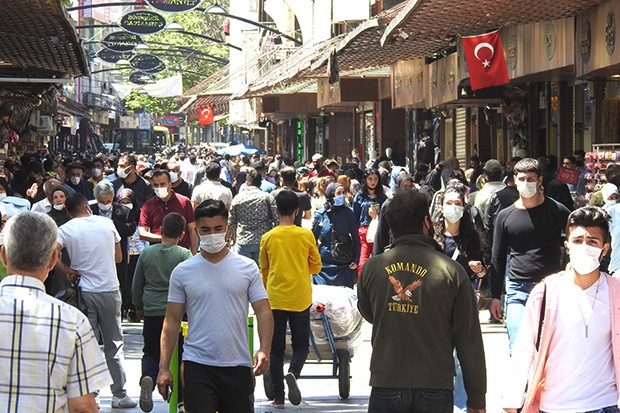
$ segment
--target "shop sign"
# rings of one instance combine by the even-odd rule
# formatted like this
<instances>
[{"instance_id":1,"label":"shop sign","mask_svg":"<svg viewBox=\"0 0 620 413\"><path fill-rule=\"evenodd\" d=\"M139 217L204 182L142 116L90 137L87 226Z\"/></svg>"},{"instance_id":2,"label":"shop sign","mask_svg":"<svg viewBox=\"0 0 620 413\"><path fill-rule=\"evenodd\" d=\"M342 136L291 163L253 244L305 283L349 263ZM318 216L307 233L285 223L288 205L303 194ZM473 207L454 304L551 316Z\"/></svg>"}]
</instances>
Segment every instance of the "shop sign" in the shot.
<instances>
[{"instance_id":1,"label":"shop sign","mask_svg":"<svg viewBox=\"0 0 620 413\"><path fill-rule=\"evenodd\" d=\"M407 93L410 94L412 93L412 76L411 69L409 65L407 65L405 72L405 86L407 90Z\"/></svg>"},{"instance_id":2,"label":"shop sign","mask_svg":"<svg viewBox=\"0 0 620 413\"><path fill-rule=\"evenodd\" d=\"M544 40L544 44L545 52L547 60L551 60L555 54L556 44L556 32L555 27L552 21L550 21L545 24Z\"/></svg>"},{"instance_id":3,"label":"shop sign","mask_svg":"<svg viewBox=\"0 0 620 413\"><path fill-rule=\"evenodd\" d=\"M456 72L455 67L453 62L450 62L449 66L448 77L448 85L450 93L454 93L455 86L456 82Z\"/></svg>"},{"instance_id":4,"label":"shop sign","mask_svg":"<svg viewBox=\"0 0 620 413\"><path fill-rule=\"evenodd\" d=\"M159 122L160 122L162 126L171 127L175 127L179 125L179 116L169 115L159 118Z\"/></svg>"},{"instance_id":5,"label":"shop sign","mask_svg":"<svg viewBox=\"0 0 620 413\"><path fill-rule=\"evenodd\" d=\"M587 63L589 60L591 52L591 33L590 24L587 20L583 22L582 29L580 35L580 50L581 58L583 63Z\"/></svg>"},{"instance_id":6,"label":"shop sign","mask_svg":"<svg viewBox=\"0 0 620 413\"><path fill-rule=\"evenodd\" d=\"M164 17L157 13L146 10L139 10L137 11L132 11L122 16L118 24L122 28L131 33L139 35L154 34L163 30L167 23Z\"/></svg>"},{"instance_id":7,"label":"shop sign","mask_svg":"<svg viewBox=\"0 0 620 413\"><path fill-rule=\"evenodd\" d=\"M136 72L132 72L129 76L129 81L135 84L140 85L144 85L148 83L150 83L151 78L147 73L139 71L134 71Z\"/></svg>"},{"instance_id":8,"label":"shop sign","mask_svg":"<svg viewBox=\"0 0 620 413\"><path fill-rule=\"evenodd\" d=\"M517 36L515 33L511 33L508 37L508 41L506 43L506 58L507 64L510 70L515 70L517 65L518 55L518 45Z\"/></svg>"},{"instance_id":9,"label":"shop sign","mask_svg":"<svg viewBox=\"0 0 620 413\"><path fill-rule=\"evenodd\" d=\"M142 38L135 34L124 31L120 31L111 33L104 38L101 42L102 46L110 50L117 52L129 52L133 50L138 44L143 43Z\"/></svg>"},{"instance_id":10,"label":"shop sign","mask_svg":"<svg viewBox=\"0 0 620 413\"><path fill-rule=\"evenodd\" d=\"M202 0L146 0L147 3L152 7L160 11L172 13L178 13L182 12L189 11L199 6L202 2Z\"/></svg>"},{"instance_id":11,"label":"shop sign","mask_svg":"<svg viewBox=\"0 0 620 413\"><path fill-rule=\"evenodd\" d=\"M133 52L121 52L110 50L112 49L103 48L97 52L97 57L106 62L116 64L120 59L129 60L134 55Z\"/></svg>"},{"instance_id":12,"label":"shop sign","mask_svg":"<svg viewBox=\"0 0 620 413\"><path fill-rule=\"evenodd\" d=\"M424 66L422 62L419 62L417 68L416 79L418 93L423 91L424 83Z\"/></svg>"},{"instance_id":13,"label":"shop sign","mask_svg":"<svg viewBox=\"0 0 620 413\"><path fill-rule=\"evenodd\" d=\"M400 70L398 70L395 75L394 86L396 93L397 97L401 95L402 81Z\"/></svg>"},{"instance_id":14,"label":"shop sign","mask_svg":"<svg viewBox=\"0 0 620 413\"><path fill-rule=\"evenodd\" d=\"M605 40L607 54L611 56L615 49L615 17L613 10L610 10L607 15L606 21L605 32Z\"/></svg>"},{"instance_id":15,"label":"shop sign","mask_svg":"<svg viewBox=\"0 0 620 413\"><path fill-rule=\"evenodd\" d=\"M139 54L134 56L130 61L132 68L145 72L150 73L157 73L163 71L165 68L165 64L162 59L155 55L146 53L148 54Z\"/></svg>"}]
</instances>

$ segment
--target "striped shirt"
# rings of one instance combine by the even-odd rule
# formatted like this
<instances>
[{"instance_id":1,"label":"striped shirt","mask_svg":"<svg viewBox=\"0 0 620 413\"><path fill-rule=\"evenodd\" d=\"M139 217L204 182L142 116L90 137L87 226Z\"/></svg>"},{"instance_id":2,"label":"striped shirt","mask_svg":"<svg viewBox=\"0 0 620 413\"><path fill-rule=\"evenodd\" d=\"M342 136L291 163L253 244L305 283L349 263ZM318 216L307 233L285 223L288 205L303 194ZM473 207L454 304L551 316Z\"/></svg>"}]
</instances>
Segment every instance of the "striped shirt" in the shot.
<instances>
[{"instance_id":1,"label":"striped shirt","mask_svg":"<svg viewBox=\"0 0 620 413\"><path fill-rule=\"evenodd\" d=\"M11 275L0 281L0 412L65 412L68 398L80 397L112 383L104 358L88 320L79 310L46 294L43 283L34 277Z\"/></svg>"}]
</instances>

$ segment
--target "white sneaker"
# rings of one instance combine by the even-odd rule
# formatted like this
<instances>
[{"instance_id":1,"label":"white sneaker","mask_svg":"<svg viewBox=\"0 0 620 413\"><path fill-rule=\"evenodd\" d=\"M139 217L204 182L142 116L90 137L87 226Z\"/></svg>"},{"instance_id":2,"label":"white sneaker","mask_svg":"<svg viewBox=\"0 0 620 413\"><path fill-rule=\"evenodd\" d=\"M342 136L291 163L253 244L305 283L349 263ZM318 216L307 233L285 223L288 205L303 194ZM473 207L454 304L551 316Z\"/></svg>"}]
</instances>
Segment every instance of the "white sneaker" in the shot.
<instances>
[{"instance_id":1,"label":"white sneaker","mask_svg":"<svg viewBox=\"0 0 620 413\"><path fill-rule=\"evenodd\" d=\"M141 379L140 384L141 389L140 396L140 407L143 412L151 412L153 408L152 394L154 387L152 378L149 376L145 376Z\"/></svg>"},{"instance_id":2,"label":"white sneaker","mask_svg":"<svg viewBox=\"0 0 620 413\"><path fill-rule=\"evenodd\" d=\"M127 395L125 397L121 398L120 398L113 396L112 398L112 402L111 404L112 408L133 408L137 406L138 404Z\"/></svg>"}]
</instances>

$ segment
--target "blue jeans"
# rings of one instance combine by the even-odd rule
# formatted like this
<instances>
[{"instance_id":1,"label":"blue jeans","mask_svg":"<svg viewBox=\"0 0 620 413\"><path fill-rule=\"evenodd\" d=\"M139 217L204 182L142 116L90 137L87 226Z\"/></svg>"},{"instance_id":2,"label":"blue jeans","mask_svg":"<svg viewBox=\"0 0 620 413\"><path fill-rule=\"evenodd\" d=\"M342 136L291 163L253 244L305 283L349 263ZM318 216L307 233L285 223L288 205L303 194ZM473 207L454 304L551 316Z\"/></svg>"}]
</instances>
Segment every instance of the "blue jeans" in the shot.
<instances>
[{"instance_id":1,"label":"blue jeans","mask_svg":"<svg viewBox=\"0 0 620 413\"><path fill-rule=\"evenodd\" d=\"M593 410L592 410L584 412L582 413L616 413L620 412L620 411L617 406L609 406L601 409ZM545 413L544 411L540 411L540 413Z\"/></svg>"},{"instance_id":2,"label":"blue jeans","mask_svg":"<svg viewBox=\"0 0 620 413\"><path fill-rule=\"evenodd\" d=\"M442 389L420 389L398 388L390 388L372 387L368 409L368 413L453 413L453 391Z\"/></svg>"},{"instance_id":3,"label":"blue jeans","mask_svg":"<svg viewBox=\"0 0 620 413\"><path fill-rule=\"evenodd\" d=\"M512 349L514 345L527 300L531 291L535 285L533 282L525 282L506 280L506 322L510 349Z\"/></svg>"},{"instance_id":4,"label":"blue jeans","mask_svg":"<svg viewBox=\"0 0 620 413\"><path fill-rule=\"evenodd\" d=\"M467 408L466 404L467 400L467 396L466 391L464 385L463 375L460 363L455 351L454 353L455 367L456 374L454 382L454 412L457 413L467 412Z\"/></svg>"},{"instance_id":5,"label":"blue jeans","mask_svg":"<svg viewBox=\"0 0 620 413\"><path fill-rule=\"evenodd\" d=\"M310 316L309 308L303 311L297 312L278 310L273 310L274 326L273 338L270 353L270 370L273 396L277 400L284 400L284 375L283 370L287 321L290 328L291 334L292 355L288 371L294 374L298 379L309 352Z\"/></svg>"},{"instance_id":6,"label":"blue jeans","mask_svg":"<svg viewBox=\"0 0 620 413\"><path fill-rule=\"evenodd\" d=\"M259 264L259 258L260 244L251 244L243 245L237 244L237 254L241 255L251 259L255 261L258 266Z\"/></svg>"}]
</instances>

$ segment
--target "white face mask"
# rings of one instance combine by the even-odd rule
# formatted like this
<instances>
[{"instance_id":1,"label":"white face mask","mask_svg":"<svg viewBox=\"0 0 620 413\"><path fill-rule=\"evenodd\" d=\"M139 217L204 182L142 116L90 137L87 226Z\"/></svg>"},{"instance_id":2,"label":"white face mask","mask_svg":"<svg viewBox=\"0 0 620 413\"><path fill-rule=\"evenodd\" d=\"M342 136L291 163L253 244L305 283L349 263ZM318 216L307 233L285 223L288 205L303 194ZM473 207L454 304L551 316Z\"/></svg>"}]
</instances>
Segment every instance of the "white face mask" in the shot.
<instances>
[{"instance_id":1,"label":"white face mask","mask_svg":"<svg viewBox=\"0 0 620 413\"><path fill-rule=\"evenodd\" d=\"M535 196L538 191L537 188L537 182L528 182L516 181L516 186L519 193L523 198L531 198Z\"/></svg>"},{"instance_id":2,"label":"white face mask","mask_svg":"<svg viewBox=\"0 0 620 413\"><path fill-rule=\"evenodd\" d=\"M98 168L96 168L92 170L93 177L97 178L102 175L102 170Z\"/></svg>"},{"instance_id":3,"label":"white face mask","mask_svg":"<svg viewBox=\"0 0 620 413\"><path fill-rule=\"evenodd\" d=\"M175 182L177 181L179 177L177 172L170 172L170 178L171 182Z\"/></svg>"},{"instance_id":4,"label":"white face mask","mask_svg":"<svg viewBox=\"0 0 620 413\"><path fill-rule=\"evenodd\" d=\"M60 205L55 204L54 203L53 208L56 210L60 211L64 209L64 204L58 204Z\"/></svg>"},{"instance_id":5,"label":"white face mask","mask_svg":"<svg viewBox=\"0 0 620 413\"><path fill-rule=\"evenodd\" d=\"M200 235L200 248L210 254L215 254L221 251L225 248L227 244L226 237L226 232L220 233L204 235Z\"/></svg>"},{"instance_id":6,"label":"white face mask","mask_svg":"<svg viewBox=\"0 0 620 413\"><path fill-rule=\"evenodd\" d=\"M600 265L600 258L602 253L602 249L588 245L584 243L582 244L569 244L569 253L571 265L576 273L581 274L588 274L597 269Z\"/></svg>"},{"instance_id":7,"label":"white face mask","mask_svg":"<svg viewBox=\"0 0 620 413\"><path fill-rule=\"evenodd\" d=\"M78 185L80 183L81 177L72 176L70 179L71 183L74 185Z\"/></svg>"},{"instance_id":8,"label":"white face mask","mask_svg":"<svg viewBox=\"0 0 620 413\"><path fill-rule=\"evenodd\" d=\"M154 188L155 195L160 198L166 198L168 195L168 188L164 187L162 188Z\"/></svg>"},{"instance_id":9,"label":"white face mask","mask_svg":"<svg viewBox=\"0 0 620 413\"><path fill-rule=\"evenodd\" d=\"M130 204L122 204L131 210L133 209L133 204L129 203Z\"/></svg>"},{"instance_id":10,"label":"white face mask","mask_svg":"<svg viewBox=\"0 0 620 413\"><path fill-rule=\"evenodd\" d=\"M604 201L606 206L611 206L617 204L617 199L608 199Z\"/></svg>"},{"instance_id":11,"label":"white face mask","mask_svg":"<svg viewBox=\"0 0 620 413\"><path fill-rule=\"evenodd\" d=\"M122 179L124 179L128 177L129 173L128 171L129 167L125 168L118 167L117 170L117 176L121 178Z\"/></svg>"},{"instance_id":12,"label":"white face mask","mask_svg":"<svg viewBox=\"0 0 620 413\"><path fill-rule=\"evenodd\" d=\"M105 212L104 213L111 209L112 205L111 203L109 204L104 204L99 202L98 205L99 208L101 212Z\"/></svg>"},{"instance_id":13,"label":"white face mask","mask_svg":"<svg viewBox=\"0 0 620 413\"><path fill-rule=\"evenodd\" d=\"M343 194L344 195L335 196L333 202L334 206L343 206L345 203L345 195Z\"/></svg>"},{"instance_id":14,"label":"white face mask","mask_svg":"<svg viewBox=\"0 0 620 413\"><path fill-rule=\"evenodd\" d=\"M5 193L0 193L0 201L6 198L7 196L7 194Z\"/></svg>"},{"instance_id":15,"label":"white face mask","mask_svg":"<svg viewBox=\"0 0 620 413\"><path fill-rule=\"evenodd\" d=\"M451 223L455 223L459 221L462 217L464 212L464 207L459 205L443 205L443 214L445 219Z\"/></svg>"}]
</instances>

